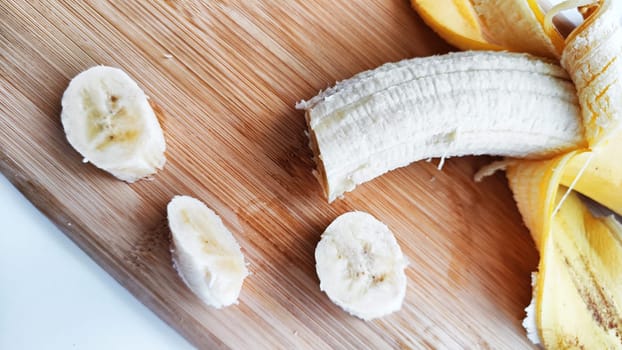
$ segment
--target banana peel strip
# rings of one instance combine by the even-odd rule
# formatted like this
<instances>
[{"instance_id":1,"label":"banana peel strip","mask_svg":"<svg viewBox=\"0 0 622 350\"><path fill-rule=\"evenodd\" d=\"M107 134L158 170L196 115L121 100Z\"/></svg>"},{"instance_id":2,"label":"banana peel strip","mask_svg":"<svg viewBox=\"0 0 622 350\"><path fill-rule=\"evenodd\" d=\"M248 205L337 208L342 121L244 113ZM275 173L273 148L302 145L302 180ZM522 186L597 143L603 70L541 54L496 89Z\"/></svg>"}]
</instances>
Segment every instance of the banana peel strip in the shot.
<instances>
[{"instance_id":1,"label":"banana peel strip","mask_svg":"<svg viewBox=\"0 0 622 350\"><path fill-rule=\"evenodd\" d=\"M620 158L622 155L622 131L620 131L604 142L595 150L578 154L572 157L565 165L563 173L560 180L561 184L567 187L574 183L573 189L587 196L621 216L622 214L622 162ZM580 176L579 175L586 162L588 165Z\"/></svg>"},{"instance_id":2,"label":"banana peel strip","mask_svg":"<svg viewBox=\"0 0 622 350\"><path fill-rule=\"evenodd\" d=\"M517 161L508 165L506 171L509 184L524 222L530 232L538 250L542 253L542 245L547 239L546 235L550 232L551 218L554 209L557 204L555 200L566 165L576 156L583 153L579 151L574 151L550 160L542 161Z\"/></svg>"},{"instance_id":3,"label":"banana peel strip","mask_svg":"<svg viewBox=\"0 0 622 350\"><path fill-rule=\"evenodd\" d=\"M558 31L554 30L545 31L544 20L545 16L540 7L537 0L470 0L483 28L484 36L491 43L505 47L512 51L519 52L528 52L540 56L559 59L564 45L564 39Z\"/></svg>"},{"instance_id":4,"label":"banana peel strip","mask_svg":"<svg viewBox=\"0 0 622 350\"><path fill-rule=\"evenodd\" d=\"M567 168L575 162L579 162L590 153L582 151L575 151L547 161L519 161L508 164L507 176L519 209L540 253L540 261L534 287L535 309L535 322L544 348L572 348L607 349L622 347L622 226L612 217L597 218L593 216L575 193L571 192L555 212L556 208L567 190L561 183Z\"/></svg>"},{"instance_id":5,"label":"banana peel strip","mask_svg":"<svg viewBox=\"0 0 622 350\"><path fill-rule=\"evenodd\" d=\"M611 217L601 218L594 217L575 193L571 193L562 204L559 211L552 217L550 230L542 249L540 267L536 284L536 321L540 337L546 348L564 349L568 348L609 349L622 347L622 309L622 290L619 282L622 275L622 230L616 220ZM558 192L557 200L561 199L563 188Z\"/></svg>"},{"instance_id":6,"label":"banana peel strip","mask_svg":"<svg viewBox=\"0 0 622 350\"><path fill-rule=\"evenodd\" d=\"M482 50L499 51L504 50L506 48L487 42L482 33L480 24L472 7L468 0L412 0L411 4L413 8L419 15L423 21L441 37L450 44L462 50Z\"/></svg>"},{"instance_id":7,"label":"banana peel strip","mask_svg":"<svg viewBox=\"0 0 622 350\"><path fill-rule=\"evenodd\" d=\"M552 58L560 58L564 45L564 38L554 26L546 26L546 15L538 4L538 0L411 0L411 5L429 27L450 44L462 50L506 50L514 52L526 52L536 55Z\"/></svg>"}]
</instances>

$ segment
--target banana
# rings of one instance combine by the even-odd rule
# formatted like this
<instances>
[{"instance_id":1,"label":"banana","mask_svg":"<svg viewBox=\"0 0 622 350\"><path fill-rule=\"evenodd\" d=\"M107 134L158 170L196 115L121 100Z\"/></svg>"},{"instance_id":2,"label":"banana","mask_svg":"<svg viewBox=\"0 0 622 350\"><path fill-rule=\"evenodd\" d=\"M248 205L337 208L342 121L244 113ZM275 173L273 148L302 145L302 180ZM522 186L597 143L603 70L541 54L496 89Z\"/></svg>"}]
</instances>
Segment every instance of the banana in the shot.
<instances>
[{"instance_id":1,"label":"banana","mask_svg":"<svg viewBox=\"0 0 622 350\"><path fill-rule=\"evenodd\" d=\"M121 180L132 182L152 174L163 167L165 162L165 142L162 130L145 94L136 83L126 73L119 69L105 66L95 66L79 74L71 80L62 98L61 121L69 143L83 156L85 162L90 162Z\"/></svg>"},{"instance_id":2,"label":"banana","mask_svg":"<svg viewBox=\"0 0 622 350\"><path fill-rule=\"evenodd\" d=\"M316 268L320 283L320 289L325 292L333 302L351 314L364 320L369 320L387 315L400 309L405 295L407 279L404 271L407 263L395 238L387 226L368 213L360 212L348 212L338 217L326 228L315 250Z\"/></svg>"},{"instance_id":3,"label":"banana","mask_svg":"<svg viewBox=\"0 0 622 350\"><path fill-rule=\"evenodd\" d=\"M561 64L569 73L577 88L587 140L590 147L594 149L611 135L617 133L621 126L622 114L622 43L622 1L601 0L593 13L578 27L574 30L566 40L566 44L561 57Z\"/></svg>"},{"instance_id":4,"label":"banana","mask_svg":"<svg viewBox=\"0 0 622 350\"><path fill-rule=\"evenodd\" d=\"M568 348L609 349L622 347L622 286L619 282L622 278L622 226L612 217L594 217L573 191L565 197L567 189L560 184L564 171L573 158L586 153L572 152L551 160L514 162L508 166L507 176L516 201L540 253L540 262L533 283L535 296L527 309L527 317L523 323L527 330L530 339L552 349Z\"/></svg>"},{"instance_id":5,"label":"banana","mask_svg":"<svg viewBox=\"0 0 622 350\"><path fill-rule=\"evenodd\" d=\"M174 265L180 276L187 286L205 303L216 308L221 308L236 303L248 271L239 245L231 233L224 225L220 217L199 200L188 196L175 196L167 206L168 221L172 236L172 252Z\"/></svg>"},{"instance_id":6,"label":"banana","mask_svg":"<svg viewBox=\"0 0 622 350\"><path fill-rule=\"evenodd\" d=\"M341 82L307 101L300 101L296 107L305 110L310 139L310 146L314 152L318 177L330 202L364 182L368 181L386 172L418 160L436 157L488 154L531 158L546 157L585 146L575 88L563 69L552 62L527 55L498 52L465 52L422 58L417 58L388 64Z\"/></svg>"}]
</instances>

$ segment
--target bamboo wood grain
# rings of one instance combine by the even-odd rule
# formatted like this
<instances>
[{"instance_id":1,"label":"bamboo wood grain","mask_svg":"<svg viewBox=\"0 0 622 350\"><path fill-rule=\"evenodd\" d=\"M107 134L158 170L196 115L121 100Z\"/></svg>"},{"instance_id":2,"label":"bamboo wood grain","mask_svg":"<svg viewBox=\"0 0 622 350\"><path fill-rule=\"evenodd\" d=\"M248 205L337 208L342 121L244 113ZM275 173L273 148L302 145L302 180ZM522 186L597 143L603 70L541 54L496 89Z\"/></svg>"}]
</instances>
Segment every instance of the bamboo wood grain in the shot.
<instances>
[{"instance_id":1,"label":"bamboo wood grain","mask_svg":"<svg viewBox=\"0 0 622 350\"><path fill-rule=\"evenodd\" d=\"M293 109L295 102L354 74L389 61L446 52L450 49L424 25L404 0L353 1L135 1L95 2L9 0L0 2L0 170L49 218L143 303L200 348L272 349L375 348L480 348L509 349L530 348L520 324L530 297L530 272L536 268L537 254L515 207L503 175L494 176L479 185L472 182L472 175L488 158L450 159L441 173L433 163L419 162L362 186L334 204L328 206L312 173L313 165L304 132L304 114ZM70 77L95 64L117 66L129 73L159 106L168 147L166 167L151 180L127 185L88 164L66 142L60 122L60 99ZM402 311L372 322L363 322L344 313L319 291L312 253L322 231L339 214L354 209L367 211L389 224L409 259L407 296ZM219 213L242 245L252 274L246 281L238 305L220 311L204 307L185 287L171 267L165 205L175 194L189 194L201 199Z\"/></svg>"}]
</instances>

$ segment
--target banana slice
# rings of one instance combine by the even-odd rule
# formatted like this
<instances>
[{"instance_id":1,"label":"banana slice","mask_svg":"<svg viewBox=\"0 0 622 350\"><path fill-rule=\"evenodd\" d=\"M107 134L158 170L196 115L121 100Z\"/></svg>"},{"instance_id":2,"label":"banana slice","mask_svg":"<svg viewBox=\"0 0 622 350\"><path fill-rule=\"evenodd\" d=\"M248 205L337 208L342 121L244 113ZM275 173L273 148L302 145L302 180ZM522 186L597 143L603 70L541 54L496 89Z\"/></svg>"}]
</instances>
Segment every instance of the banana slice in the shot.
<instances>
[{"instance_id":1,"label":"banana slice","mask_svg":"<svg viewBox=\"0 0 622 350\"><path fill-rule=\"evenodd\" d=\"M85 162L89 162L122 180L132 182L152 174L163 167L165 160L165 142L162 130L145 94L136 83L126 73L119 69L105 66L95 66L77 75L70 83L64 94L61 102L62 106L61 120L69 143L83 156Z\"/></svg>"},{"instance_id":2,"label":"banana slice","mask_svg":"<svg viewBox=\"0 0 622 350\"><path fill-rule=\"evenodd\" d=\"M199 200L188 196L175 196L167 206L168 220L172 235L174 265L185 284L205 303L216 308L227 306L237 302L244 280L249 274L239 245L231 233L224 225L220 217Z\"/></svg>"},{"instance_id":3,"label":"banana slice","mask_svg":"<svg viewBox=\"0 0 622 350\"><path fill-rule=\"evenodd\" d=\"M362 212L349 212L338 217L328 226L315 250L316 268L320 283L320 289L325 292L333 302L351 314L365 320L369 320L389 314L400 309L405 295L407 281L404 270L407 263L395 238L387 226L369 214Z\"/></svg>"}]
</instances>

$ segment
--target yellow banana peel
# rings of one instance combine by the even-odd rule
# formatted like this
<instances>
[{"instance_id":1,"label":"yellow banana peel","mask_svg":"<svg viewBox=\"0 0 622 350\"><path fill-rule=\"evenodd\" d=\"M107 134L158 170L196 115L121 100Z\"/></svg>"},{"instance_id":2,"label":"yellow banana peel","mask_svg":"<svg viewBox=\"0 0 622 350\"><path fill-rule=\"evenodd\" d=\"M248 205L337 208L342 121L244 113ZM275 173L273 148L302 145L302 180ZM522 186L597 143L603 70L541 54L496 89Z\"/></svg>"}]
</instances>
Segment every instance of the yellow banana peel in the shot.
<instances>
[{"instance_id":1,"label":"yellow banana peel","mask_svg":"<svg viewBox=\"0 0 622 350\"><path fill-rule=\"evenodd\" d=\"M544 347L554 349L580 348L591 349L613 349L622 347L622 293L620 281L622 265L622 231L613 218L595 218L576 195L571 193L551 220L550 230L543 245L540 266L536 283L536 322ZM557 200L561 199L565 187L558 192Z\"/></svg>"},{"instance_id":2,"label":"yellow banana peel","mask_svg":"<svg viewBox=\"0 0 622 350\"><path fill-rule=\"evenodd\" d=\"M613 217L595 218L575 193L571 193L559 204L567 189L559 184L564 172L575 157L580 157L586 153L573 152L547 161L516 161L507 168L507 176L518 206L540 252L540 261L534 287L535 311L534 319L540 340L547 349L585 348L590 349L609 349L622 347L622 255L622 227Z\"/></svg>"},{"instance_id":3,"label":"yellow banana peel","mask_svg":"<svg viewBox=\"0 0 622 350\"><path fill-rule=\"evenodd\" d=\"M503 50L506 48L488 42L484 37L478 20L469 0L412 0L411 5L427 25L431 28L442 38L450 44L462 50L485 50L498 51Z\"/></svg>"},{"instance_id":4,"label":"yellow banana peel","mask_svg":"<svg viewBox=\"0 0 622 350\"><path fill-rule=\"evenodd\" d=\"M489 42L505 47L512 51L521 52L527 52L535 55L553 58L558 58L561 54L564 44L564 40L557 30L546 31L544 24L545 15L542 11L537 0L470 0L479 18L485 36Z\"/></svg>"},{"instance_id":5,"label":"yellow banana peel","mask_svg":"<svg viewBox=\"0 0 622 350\"><path fill-rule=\"evenodd\" d=\"M573 157L566 165L563 172L560 183L566 186L571 186L573 181L577 180L573 187L577 191L583 194L601 204L620 215L622 215L622 132L619 132L602 143L601 146L590 152L584 152ZM587 166L581 175L580 173L582 169L587 163Z\"/></svg>"},{"instance_id":6,"label":"yellow banana peel","mask_svg":"<svg viewBox=\"0 0 622 350\"><path fill-rule=\"evenodd\" d=\"M505 50L515 52L526 52L536 55L559 59L564 45L564 39L554 26L545 27L545 15L536 0L411 0L412 6L426 24L448 43L462 50Z\"/></svg>"},{"instance_id":7,"label":"yellow banana peel","mask_svg":"<svg viewBox=\"0 0 622 350\"><path fill-rule=\"evenodd\" d=\"M506 171L509 184L522 217L534 240L539 251L542 251L542 245L546 238L542 236L550 231L550 217L555 208L558 188L566 166L576 156L582 154L578 151L574 151L550 160L540 161L518 160L509 164Z\"/></svg>"}]
</instances>

